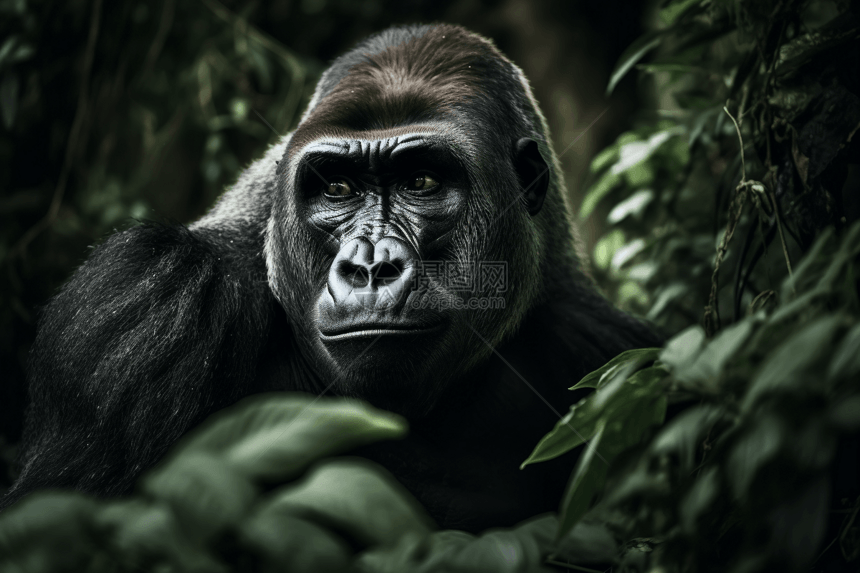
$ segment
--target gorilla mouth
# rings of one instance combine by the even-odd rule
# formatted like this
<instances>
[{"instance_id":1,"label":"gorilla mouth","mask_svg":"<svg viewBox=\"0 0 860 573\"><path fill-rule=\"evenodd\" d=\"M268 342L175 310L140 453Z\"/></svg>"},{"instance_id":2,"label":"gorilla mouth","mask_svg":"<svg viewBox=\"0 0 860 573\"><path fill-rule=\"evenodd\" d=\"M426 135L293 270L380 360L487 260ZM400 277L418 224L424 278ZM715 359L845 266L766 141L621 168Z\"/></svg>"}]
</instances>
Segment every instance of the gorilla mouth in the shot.
<instances>
[{"instance_id":1,"label":"gorilla mouth","mask_svg":"<svg viewBox=\"0 0 860 573\"><path fill-rule=\"evenodd\" d=\"M346 325L324 331L320 330L320 339L325 342L333 342L361 338L366 338L382 336L411 336L435 333L442 329L443 325L441 322L430 326L419 324L367 323Z\"/></svg>"}]
</instances>

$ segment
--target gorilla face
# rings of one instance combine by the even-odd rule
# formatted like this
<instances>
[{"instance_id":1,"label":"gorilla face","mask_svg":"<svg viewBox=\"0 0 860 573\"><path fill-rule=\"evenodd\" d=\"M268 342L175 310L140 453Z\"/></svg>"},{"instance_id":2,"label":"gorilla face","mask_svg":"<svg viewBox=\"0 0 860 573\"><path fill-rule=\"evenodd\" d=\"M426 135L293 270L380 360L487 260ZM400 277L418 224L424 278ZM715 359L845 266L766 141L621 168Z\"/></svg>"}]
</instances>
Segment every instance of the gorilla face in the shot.
<instances>
[{"instance_id":1,"label":"gorilla face","mask_svg":"<svg viewBox=\"0 0 860 573\"><path fill-rule=\"evenodd\" d=\"M316 142L304 148L297 179L304 222L317 245L325 245L330 259L326 279L318 287L310 308L312 319L305 322L315 355L321 357L337 390L379 401L408 405L426 393L429 380L415 374L441 368L445 362L459 362L454 333L462 330L456 309L419 303L433 295L439 300L446 295L444 271L446 264L456 260L456 249L452 248L455 232L467 213L470 183L447 142L435 134L408 133L401 136Z\"/></svg>"},{"instance_id":2,"label":"gorilla face","mask_svg":"<svg viewBox=\"0 0 860 573\"><path fill-rule=\"evenodd\" d=\"M488 116L504 117L508 102L495 100L488 84L487 67L509 65L475 37L463 38L471 45L441 66L434 59L419 65L444 37L436 32L370 58L370 71L384 69L383 80L368 78L360 63L339 71L338 62L322 81L309 111L293 135L278 171L280 176L266 244L270 283L289 317L304 352L325 386L338 394L359 397L414 418L430 410L443 390L491 352L490 348L516 329L540 284L537 230L531 216L537 215L547 189L546 164L527 130L484 124ZM494 268L493 281L487 280L487 268Z\"/></svg>"}]
</instances>

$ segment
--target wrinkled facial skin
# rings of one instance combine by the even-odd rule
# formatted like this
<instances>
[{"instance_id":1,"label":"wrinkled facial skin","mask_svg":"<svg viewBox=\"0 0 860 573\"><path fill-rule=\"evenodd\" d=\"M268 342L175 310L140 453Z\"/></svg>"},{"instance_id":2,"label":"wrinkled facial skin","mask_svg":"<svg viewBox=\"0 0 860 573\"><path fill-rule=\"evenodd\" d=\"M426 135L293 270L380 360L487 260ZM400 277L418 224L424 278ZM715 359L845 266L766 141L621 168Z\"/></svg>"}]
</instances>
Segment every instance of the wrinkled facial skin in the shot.
<instances>
[{"instance_id":1,"label":"wrinkled facial skin","mask_svg":"<svg viewBox=\"0 0 860 573\"><path fill-rule=\"evenodd\" d=\"M464 152L463 137L449 129L403 128L353 133L344 137L320 136L286 152L281 191L270 225L272 249L270 267L276 267L275 292L284 307L307 363L318 373L320 387L315 390L363 399L416 420L430 411L444 391L493 352L491 347L515 330L531 302L530 295L539 281L538 258L527 246L535 243L530 214L538 212L540 204L523 207L523 187L547 168L532 140L481 145L482 154ZM479 265L488 261L505 264L510 271L502 291L478 279ZM451 288L452 270L468 288ZM497 301L489 309L473 304L483 299Z\"/></svg>"},{"instance_id":2,"label":"wrinkled facial skin","mask_svg":"<svg viewBox=\"0 0 860 573\"><path fill-rule=\"evenodd\" d=\"M299 215L314 243L324 248L328 273L316 288L303 329L302 337L322 374L322 379L337 393L361 397L394 410L415 415L428 408L440 382L459 367L465 317L450 309L415 307L419 298L444 288L442 278L424 265L425 261L454 261L453 238L468 209L469 178L445 141L425 134L407 134L383 139L352 139L313 142L302 149L295 184ZM475 293L456 293L463 299ZM435 380L425 374L433 369Z\"/></svg>"},{"instance_id":3,"label":"wrinkled facial skin","mask_svg":"<svg viewBox=\"0 0 860 573\"><path fill-rule=\"evenodd\" d=\"M415 287L422 272L420 261L442 257L467 203L468 179L445 146L420 135L408 135L381 141L346 141L335 144L323 142L305 148L298 186L305 194L308 224L326 235L328 245L337 249L327 283L316 302L320 331L327 346L335 349L337 342L349 339L378 337L375 331L401 330L403 334L417 334L427 329L438 330L444 321L440 318L410 311L409 305L419 292Z\"/></svg>"}]
</instances>

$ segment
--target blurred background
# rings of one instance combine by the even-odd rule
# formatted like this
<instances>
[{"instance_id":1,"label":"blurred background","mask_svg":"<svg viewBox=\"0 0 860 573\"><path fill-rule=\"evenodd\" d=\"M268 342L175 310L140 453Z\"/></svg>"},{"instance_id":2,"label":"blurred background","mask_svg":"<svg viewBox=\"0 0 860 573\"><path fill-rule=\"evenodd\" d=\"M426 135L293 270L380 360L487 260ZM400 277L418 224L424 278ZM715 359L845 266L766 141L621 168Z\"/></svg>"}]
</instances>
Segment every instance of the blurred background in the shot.
<instances>
[{"instance_id":1,"label":"blurred background","mask_svg":"<svg viewBox=\"0 0 860 573\"><path fill-rule=\"evenodd\" d=\"M54 1L0 0L0 285L0 494L11 482L26 401L25 367L40 308L106 235L148 219L188 223L204 213L244 167L261 155L266 147L295 126L322 70L332 59L369 34L395 24L439 22L459 23L489 38L524 71L549 122L554 144L562 163L573 206L580 205L592 157L630 126L643 101L633 76L626 78L609 97L604 94L613 66L626 47L642 33L647 3L595 0L277 0L247 2L208 0L119 1L89 0ZM606 211L584 222L584 238L592 245L600 234Z\"/></svg>"}]
</instances>

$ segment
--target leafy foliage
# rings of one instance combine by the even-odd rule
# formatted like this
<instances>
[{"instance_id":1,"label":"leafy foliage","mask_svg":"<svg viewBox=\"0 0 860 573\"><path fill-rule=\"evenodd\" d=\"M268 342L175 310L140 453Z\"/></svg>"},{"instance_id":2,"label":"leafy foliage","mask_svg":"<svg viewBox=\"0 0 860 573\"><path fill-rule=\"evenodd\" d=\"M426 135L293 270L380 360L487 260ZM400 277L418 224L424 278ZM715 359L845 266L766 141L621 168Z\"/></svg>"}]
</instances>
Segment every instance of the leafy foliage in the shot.
<instances>
[{"instance_id":1,"label":"leafy foliage","mask_svg":"<svg viewBox=\"0 0 860 573\"><path fill-rule=\"evenodd\" d=\"M677 333L661 351L638 351L654 364L623 355L577 385L596 388L538 445L530 460L548 459L584 441L575 431L592 438L575 471L570 488L583 491L562 501L562 536L578 523L600 523L612 529L621 548L615 559L623 571L655 567L670 571L802 569L841 570L860 556L856 520L860 504L856 465L860 371L846 366L856 360L860 247L856 191L845 177L860 156L853 135L860 124L857 87L843 73L860 62L858 15L843 2L668 2L660 12L661 26L632 46L619 63L613 81L637 67L661 95L660 110L595 157L592 166L593 181L579 213L584 218L608 211L606 231L593 250L598 279L621 306L644 314L667 333ZM632 394L644 375L666 394L674 414L663 428L649 434L644 424L614 412L610 401L599 398L616 371L637 404L630 409L644 419L654 406L648 393ZM601 431L614 423L623 430L605 448L613 461L594 471L607 474L593 483L581 478L584 468L594 466L605 439ZM616 453L625 443L639 447Z\"/></svg>"},{"instance_id":2,"label":"leafy foliage","mask_svg":"<svg viewBox=\"0 0 860 573\"><path fill-rule=\"evenodd\" d=\"M280 393L250 398L214 416L175 447L169 458L142 478L137 496L127 500L99 502L77 493L38 493L19 503L0 519L0 567L4 571L48 572L67 571L105 572L142 570L215 572L232 570L293 571L540 571L558 525L554 516L546 516L523 524L517 528L487 533L478 537L457 531L434 532L435 526L420 506L383 468L359 458L325 458L374 441L402 437L407 429L403 418L354 401Z\"/></svg>"},{"instance_id":3,"label":"leafy foliage","mask_svg":"<svg viewBox=\"0 0 860 573\"><path fill-rule=\"evenodd\" d=\"M774 312L757 311L708 340L701 326L692 326L669 341L663 350L640 351L606 370L594 394L573 407L567 417L538 446L530 459L539 459L549 445L554 453L583 442L567 428L592 438L571 479L571 491L562 502L560 535L564 535L582 519L605 524L628 546L635 540L648 539L650 565L672 570L756 570L775 566L796 570L813 562L827 528L831 486L828 475L841 437L860 431L860 365L857 361L860 326L855 274L860 250L860 227L858 223L839 241L826 231L781 290L785 303ZM662 408L654 406L655 396L689 406L646 440L644 420ZM629 388L623 411L601 396L614 385ZM586 465L609 477L583 489L580 477ZM644 442L621 463L614 448L630 447ZM642 552L633 552L621 564L635 569ZM640 356L656 357L655 365L630 373L641 365ZM600 434L614 423L618 430L612 442ZM859 551L852 541L843 550L846 559ZM588 508L588 501L602 488L600 502ZM600 465L595 456L605 450L609 464ZM649 392L641 390L646 379L652 386ZM860 499L847 506L856 513ZM602 421L594 431L595 416Z\"/></svg>"},{"instance_id":4,"label":"leafy foliage","mask_svg":"<svg viewBox=\"0 0 860 573\"><path fill-rule=\"evenodd\" d=\"M857 216L858 205L852 194L843 194L846 168L857 161L858 145L854 134L860 124L860 98L846 72L859 64L856 14L843 2L721 2L670 2L660 13L662 27L643 38L658 54L651 62L641 63L647 51L630 49L618 66L616 75L637 67L660 94L657 117L645 120L593 159L592 183L579 212L582 219L608 210L594 211L597 206L609 204L607 229L593 251L599 281L624 308L644 315L671 334L697 321L703 307L709 335L717 331L727 308L733 321L762 304L773 304L773 288L810 246L823 227L842 228ZM659 50L652 40L662 39Z\"/></svg>"}]
</instances>

